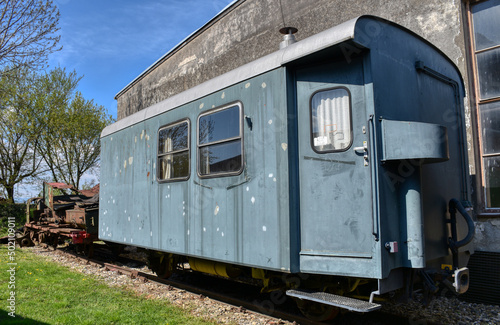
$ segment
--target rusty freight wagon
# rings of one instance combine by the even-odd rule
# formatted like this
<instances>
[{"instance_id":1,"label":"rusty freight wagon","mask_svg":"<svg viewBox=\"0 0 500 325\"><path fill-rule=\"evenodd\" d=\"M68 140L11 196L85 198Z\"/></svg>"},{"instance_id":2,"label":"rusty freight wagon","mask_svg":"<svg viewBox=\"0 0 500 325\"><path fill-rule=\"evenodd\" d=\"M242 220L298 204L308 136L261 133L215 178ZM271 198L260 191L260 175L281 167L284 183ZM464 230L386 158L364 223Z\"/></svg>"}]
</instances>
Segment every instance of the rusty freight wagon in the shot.
<instances>
[{"instance_id":1,"label":"rusty freight wagon","mask_svg":"<svg viewBox=\"0 0 500 325\"><path fill-rule=\"evenodd\" d=\"M50 246L55 248L59 244L67 240L76 246L75 247L90 256L93 251L93 242L97 240L98 224L98 201L99 185L89 190L79 190L70 185L52 182L54 183L43 183L43 197L28 199L27 206L27 221L24 227L24 233L17 240L21 246L28 246L32 244L45 245ZM32 205L36 205L34 209L31 209Z\"/></svg>"},{"instance_id":2,"label":"rusty freight wagon","mask_svg":"<svg viewBox=\"0 0 500 325\"><path fill-rule=\"evenodd\" d=\"M420 282L425 290L434 291L438 280L447 283L449 277L458 293L468 289L467 263L474 226L467 212L469 198L464 134L463 83L456 66L433 45L406 29L376 17L362 16L295 43L288 34L282 49L129 116L104 129L102 136L99 238L109 242L132 245L148 249L152 268L162 276L168 276L188 261L192 270L260 282L265 290L282 289L296 299L303 312L316 319L328 318L340 307L363 312L379 308L374 297L396 290L410 293Z\"/></svg>"}]
</instances>

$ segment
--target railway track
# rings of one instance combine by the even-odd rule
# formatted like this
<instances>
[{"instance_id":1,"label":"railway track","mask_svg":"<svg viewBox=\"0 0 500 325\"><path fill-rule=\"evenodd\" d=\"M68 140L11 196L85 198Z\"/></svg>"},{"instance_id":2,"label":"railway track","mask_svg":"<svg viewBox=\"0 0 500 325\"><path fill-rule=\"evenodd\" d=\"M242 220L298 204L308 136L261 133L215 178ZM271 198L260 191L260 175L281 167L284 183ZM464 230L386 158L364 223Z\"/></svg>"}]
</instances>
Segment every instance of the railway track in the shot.
<instances>
[{"instance_id":1,"label":"railway track","mask_svg":"<svg viewBox=\"0 0 500 325\"><path fill-rule=\"evenodd\" d=\"M144 272L138 269L144 266L146 262L126 257L113 255L109 250L103 249L98 245L94 252L94 258L89 258L63 248L58 248L58 251L72 258L105 271L110 271L146 282L152 282L165 286L165 291L174 288L198 295L202 298L206 297L231 306L238 311L243 311L269 317L269 324L281 324L282 320L290 323L312 325L325 324L308 319L301 315L293 300L288 297L283 293L276 291L269 294L262 294L257 287L224 279L189 271L182 275L174 275L168 279L162 279L150 273ZM368 314L350 313L345 313L326 324L412 324L411 320L379 312L373 312ZM419 322L419 324L433 324L428 322ZM126 265L135 265L132 268Z\"/></svg>"}]
</instances>

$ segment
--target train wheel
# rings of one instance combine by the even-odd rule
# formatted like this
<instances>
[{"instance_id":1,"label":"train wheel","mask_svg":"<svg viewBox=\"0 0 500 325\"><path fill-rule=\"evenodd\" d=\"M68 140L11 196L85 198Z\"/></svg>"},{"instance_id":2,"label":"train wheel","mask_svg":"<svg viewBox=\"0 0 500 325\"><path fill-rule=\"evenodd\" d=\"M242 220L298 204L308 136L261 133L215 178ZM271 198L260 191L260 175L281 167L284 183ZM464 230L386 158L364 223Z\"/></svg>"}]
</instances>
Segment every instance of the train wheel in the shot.
<instances>
[{"instance_id":1,"label":"train wheel","mask_svg":"<svg viewBox=\"0 0 500 325\"><path fill-rule=\"evenodd\" d=\"M35 245L39 245L38 238L38 237L34 230L31 230L29 233L29 238L34 244Z\"/></svg>"},{"instance_id":2,"label":"train wheel","mask_svg":"<svg viewBox=\"0 0 500 325\"><path fill-rule=\"evenodd\" d=\"M148 265L151 270L156 273L159 278L166 279L172 275L174 266L173 263L173 254L161 254L154 252L150 252L148 259Z\"/></svg>"},{"instance_id":3,"label":"train wheel","mask_svg":"<svg viewBox=\"0 0 500 325\"><path fill-rule=\"evenodd\" d=\"M20 247L29 247L34 246L34 244L29 237L30 236L24 236L20 241Z\"/></svg>"},{"instance_id":4,"label":"train wheel","mask_svg":"<svg viewBox=\"0 0 500 325\"><path fill-rule=\"evenodd\" d=\"M88 243L90 244L84 244L84 253L86 257L91 258L93 257L94 251L94 247L93 243Z\"/></svg>"},{"instance_id":5,"label":"train wheel","mask_svg":"<svg viewBox=\"0 0 500 325\"><path fill-rule=\"evenodd\" d=\"M47 241L51 249L56 250L59 243L59 235L57 234L53 234L48 236Z\"/></svg>"},{"instance_id":6,"label":"train wheel","mask_svg":"<svg viewBox=\"0 0 500 325\"><path fill-rule=\"evenodd\" d=\"M334 306L317 303L300 299L296 299L297 306L303 315L309 319L320 322L325 321L331 320L337 317L340 311L340 308Z\"/></svg>"}]
</instances>

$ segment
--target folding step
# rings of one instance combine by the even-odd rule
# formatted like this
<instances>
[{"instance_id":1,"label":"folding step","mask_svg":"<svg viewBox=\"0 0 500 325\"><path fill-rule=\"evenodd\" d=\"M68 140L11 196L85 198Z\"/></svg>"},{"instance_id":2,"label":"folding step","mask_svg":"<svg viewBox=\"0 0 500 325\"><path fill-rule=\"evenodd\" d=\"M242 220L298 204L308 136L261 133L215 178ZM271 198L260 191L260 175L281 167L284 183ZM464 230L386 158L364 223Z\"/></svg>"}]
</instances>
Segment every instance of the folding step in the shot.
<instances>
[{"instance_id":1,"label":"folding step","mask_svg":"<svg viewBox=\"0 0 500 325\"><path fill-rule=\"evenodd\" d=\"M372 303L366 301L348 297L322 292L315 292L299 290L287 290L286 293L289 296L297 298L334 306L358 312L370 312L381 308L382 306L380 304Z\"/></svg>"}]
</instances>

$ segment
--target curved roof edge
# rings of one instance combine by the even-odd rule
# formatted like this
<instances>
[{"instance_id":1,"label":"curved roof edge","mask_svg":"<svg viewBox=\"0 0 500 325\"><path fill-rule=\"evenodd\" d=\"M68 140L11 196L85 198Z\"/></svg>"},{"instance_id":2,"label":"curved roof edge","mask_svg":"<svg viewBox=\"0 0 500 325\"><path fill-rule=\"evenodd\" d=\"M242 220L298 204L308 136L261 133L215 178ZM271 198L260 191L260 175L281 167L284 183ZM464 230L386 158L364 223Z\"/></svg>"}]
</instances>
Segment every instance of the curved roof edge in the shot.
<instances>
[{"instance_id":1,"label":"curved roof edge","mask_svg":"<svg viewBox=\"0 0 500 325\"><path fill-rule=\"evenodd\" d=\"M253 61L226 73L202 83L194 87L173 96L124 118L106 127L101 134L101 138L144 120L155 116L167 111L235 84L279 67L285 64L320 50L354 38L354 33L357 21L360 17L353 19L309 37L280 50Z\"/></svg>"},{"instance_id":2,"label":"curved roof edge","mask_svg":"<svg viewBox=\"0 0 500 325\"><path fill-rule=\"evenodd\" d=\"M124 118L104 128L101 134L101 138L107 136L120 130L175 108L211 94L235 84L277 68L313 53L340 43L350 40L355 40L355 35L357 24L360 19L365 19L377 21L396 26L417 38L423 40L430 46L435 49L453 65L458 72L458 67L437 47L417 34L406 28L393 22L387 20L376 16L364 15L355 18L345 22L292 44L285 48L253 61L217 77L213 78L194 87L173 96ZM362 45L362 41L358 44Z\"/></svg>"}]
</instances>

